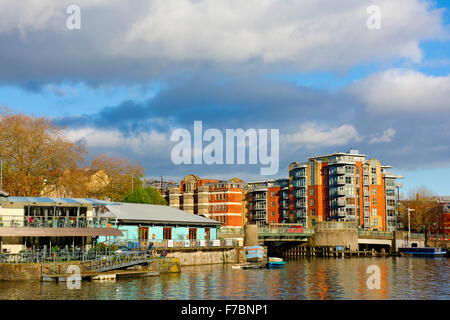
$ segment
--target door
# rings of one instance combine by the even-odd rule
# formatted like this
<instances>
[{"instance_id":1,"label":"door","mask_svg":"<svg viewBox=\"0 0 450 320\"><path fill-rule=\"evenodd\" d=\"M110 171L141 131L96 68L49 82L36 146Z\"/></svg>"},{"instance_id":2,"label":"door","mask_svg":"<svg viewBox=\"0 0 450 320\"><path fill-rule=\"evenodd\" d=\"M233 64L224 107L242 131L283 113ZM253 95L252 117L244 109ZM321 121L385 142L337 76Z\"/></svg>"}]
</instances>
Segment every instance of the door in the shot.
<instances>
[{"instance_id":1,"label":"door","mask_svg":"<svg viewBox=\"0 0 450 320\"><path fill-rule=\"evenodd\" d=\"M195 228L190 228L189 231L189 240L196 240L197 238L197 229Z\"/></svg>"},{"instance_id":2,"label":"door","mask_svg":"<svg viewBox=\"0 0 450 320\"><path fill-rule=\"evenodd\" d=\"M141 247L146 247L148 244L148 236L149 228L147 227L139 227L138 230L139 243L141 244Z\"/></svg>"},{"instance_id":3,"label":"door","mask_svg":"<svg viewBox=\"0 0 450 320\"><path fill-rule=\"evenodd\" d=\"M205 240L210 240L210 228L205 228Z\"/></svg>"}]
</instances>

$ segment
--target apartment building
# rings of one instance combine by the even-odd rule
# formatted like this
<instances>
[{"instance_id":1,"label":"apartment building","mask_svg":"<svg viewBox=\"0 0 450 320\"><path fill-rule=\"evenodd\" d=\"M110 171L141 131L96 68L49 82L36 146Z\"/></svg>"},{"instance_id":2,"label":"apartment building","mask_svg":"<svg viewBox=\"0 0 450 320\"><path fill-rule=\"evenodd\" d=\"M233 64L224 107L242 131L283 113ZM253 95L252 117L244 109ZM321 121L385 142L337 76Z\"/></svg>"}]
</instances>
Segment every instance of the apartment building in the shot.
<instances>
[{"instance_id":1,"label":"apartment building","mask_svg":"<svg viewBox=\"0 0 450 320\"><path fill-rule=\"evenodd\" d=\"M292 181L293 198L293 220L313 228L316 222L325 221L355 221L362 230L383 230L392 231L396 230L397 205L398 201L395 190L401 186L395 182L401 177L391 173L391 166L381 165L378 159L367 159L366 155L360 154L358 150L349 150L349 153L336 153L320 156L310 157L308 163L301 164L292 163L290 167L290 181Z\"/></svg>"},{"instance_id":2,"label":"apartment building","mask_svg":"<svg viewBox=\"0 0 450 320\"><path fill-rule=\"evenodd\" d=\"M169 206L221 222L223 229L230 228L242 228L245 223L244 182L238 178L234 178L229 180L201 179L197 176L190 174L182 180L179 187L169 187Z\"/></svg>"},{"instance_id":3,"label":"apartment building","mask_svg":"<svg viewBox=\"0 0 450 320\"><path fill-rule=\"evenodd\" d=\"M289 198L290 194L289 189L289 179L279 179L277 180L273 180L256 182L252 182L247 184L246 204L248 223L263 226L267 224L288 222L290 218Z\"/></svg>"}]
</instances>

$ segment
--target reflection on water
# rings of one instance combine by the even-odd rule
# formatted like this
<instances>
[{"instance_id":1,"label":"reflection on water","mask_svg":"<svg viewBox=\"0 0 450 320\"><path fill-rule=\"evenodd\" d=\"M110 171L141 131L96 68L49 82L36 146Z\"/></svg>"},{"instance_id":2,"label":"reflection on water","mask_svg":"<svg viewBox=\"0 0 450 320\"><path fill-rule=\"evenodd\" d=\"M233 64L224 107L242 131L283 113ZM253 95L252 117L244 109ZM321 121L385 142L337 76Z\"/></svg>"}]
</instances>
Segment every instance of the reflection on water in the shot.
<instances>
[{"instance_id":1,"label":"reflection on water","mask_svg":"<svg viewBox=\"0 0 450 320\"><path fill-rule=\"evenodd\" d=\"M64 283L0 282L0 299L118 299L122 300L165 299L199 300L230 299L450 299L449 271L449 260L445 258L424 259L418 258L398 257L394 258L326 259L311 259L301 258L288 261L283 269L239 270L232 269L230 265L219 265L188 267L183 267L181 274L165 274L155 277L120 280L113 282L82 282L80 290L69 290ZM381 277L381 289L371 290L367 288L367 268L370 264L379 266Z\"/></svg>"}]
</instances>

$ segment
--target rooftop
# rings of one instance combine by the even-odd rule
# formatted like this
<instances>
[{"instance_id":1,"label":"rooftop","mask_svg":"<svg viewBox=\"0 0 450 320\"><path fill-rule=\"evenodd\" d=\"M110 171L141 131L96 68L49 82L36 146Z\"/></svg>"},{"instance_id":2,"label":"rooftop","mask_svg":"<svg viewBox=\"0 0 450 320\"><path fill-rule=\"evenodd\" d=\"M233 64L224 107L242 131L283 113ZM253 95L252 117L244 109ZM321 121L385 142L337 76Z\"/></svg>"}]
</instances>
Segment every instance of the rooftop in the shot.
<instances>
[{"instance_id":1,"label":"rooftop","mask_svg":"<svg viewBox=\"0 0 450 320\"><path fill-rule=\"evenodd\" d=\"M124 222L138 223L137 222L152 224L170 224L193 225L202 225L221 226L220 222L197 215L180 210L172 207L160 205L125 203L118 203L118 205L113 205L109 204L104 206L108 211L100 215L100 217L107 217L116 218Z\"/></svg>"}]
</instances>

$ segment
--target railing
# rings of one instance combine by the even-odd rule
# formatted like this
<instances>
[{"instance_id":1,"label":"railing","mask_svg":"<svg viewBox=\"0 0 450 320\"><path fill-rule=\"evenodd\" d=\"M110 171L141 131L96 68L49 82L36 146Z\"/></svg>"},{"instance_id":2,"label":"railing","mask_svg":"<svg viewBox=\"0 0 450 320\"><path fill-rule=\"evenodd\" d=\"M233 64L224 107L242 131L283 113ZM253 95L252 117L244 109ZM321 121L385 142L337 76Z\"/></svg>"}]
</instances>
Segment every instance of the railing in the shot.
<instances>
[{"instance_id":1,"label":"railing","mask_svg":"<svg viewBox=\"0 0 450 320\"><path fill-rule=\"evenodd\" d=\"M323 230L342 229L355 229L358 227L357 226L355 222L349 222L337 221L335 222L327 221L325 222L316 222L315 230L318 231Z\"/></svg>"},{"instance_id":2,"label":"railing","mask_svg":"<svg viewBox=\"0 0 450 320\"><path fill-rule=\"evenodd\" d=\"M77 261L84 261L89 260L96 259L103 256L113 254L113 252L94 250L95 249L85 250L62 250L58 252L52 252L48 250L42 250L28 250L24 252L14 254L10 254L6 253L0 254L0 263L47 263L54 262Z\"/></svg>"},{"instance_id":3,"label":"railing","mask_svg":"<svg viewBox=\"0 0 450 320\"><path fill-rule=\"evenodd\" d=\"M105 244L120 246L124 246L130 249L147 250L151 242L153 244L153 248L155 249L184 248L200 248L223 247L236 247L240 243L235 239L228 239L206 240L143 240L137 240L130 239L126 240L118 240L110 242L105 242Z\"/></svg>"},{"instance_id":4,"label":"railing","mask_svg":"<svg viewBox=\"0 0 450 320\"><path fill-rule=\"evenodd\" d=\"M217 231L217 237L219 238L223 236L224 235L240 235L244 234L244 228L222 228Z\"/></svg>"},{"instance_id":5,"label":"railing","mask_svg":"<svg viewBox=\"0 0 450 320\"><path fill-rule=\"evenodd\" d=\"M30 216L2 216L0 219L0 227L17 227L46 228L107 228L111 223L111 219L106 218L90 217L79 217L77 220L77 217L60 217Z\"/></svg>"},{"instance_id":6,"label":"railing","mask_svg":"<svg viewBox=\"0 0 450 320\"><path fill-rule=\"evenodd\" d=\"M383 231L374 231L368 230L366 231L362 230L358 230L358 235L361 236L370 236L387 237L392 238L393 236L393 232Z\"/></svg>"},{"instance_id":7,"label":"railing","mask_svg":"<svg viewBox=\"0 0 450 320\"><path fill-rule=\"evenodd\" d=\"M266 227L262 227L258 228L258 232L259 236L275 236L273 237L282 236L292 236L296 237L301 236L309 236L314 233L314 229L303 228L301 224L272 224Z\"/></svg>"},{"instance_id":8,"label":"railing","mask_svg":"<svg viewBox=\"0 0 450 320\"><path fill-rule=\"evenodd\" d=\"M449 241L450 239L450 235L448 234L430 234L429 239L430 240L434 240L432 241L439 240L444 240Z\"/></svg>"}]
</instances>

